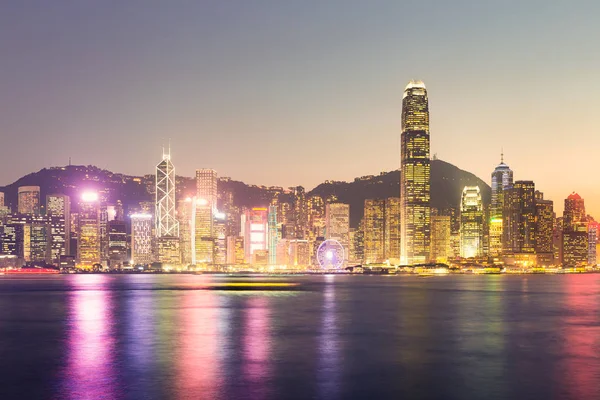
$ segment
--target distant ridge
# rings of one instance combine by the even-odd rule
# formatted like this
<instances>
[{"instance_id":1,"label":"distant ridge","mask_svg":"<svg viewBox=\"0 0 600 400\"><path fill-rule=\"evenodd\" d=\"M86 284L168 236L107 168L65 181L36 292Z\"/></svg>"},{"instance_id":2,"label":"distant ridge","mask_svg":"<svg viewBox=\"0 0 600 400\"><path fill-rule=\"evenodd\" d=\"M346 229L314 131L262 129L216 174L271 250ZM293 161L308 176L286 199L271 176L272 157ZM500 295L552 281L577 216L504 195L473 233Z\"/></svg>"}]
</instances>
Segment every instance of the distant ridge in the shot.
<instances>
[{"instance_id":1,"label":"distant ridge","mask_svg":"<svg viewBox=\"0 0 600 400\"><path fill-rule=\"evenodd\" d=\"M136 176L115 173L92 166L72 166L45 168L37 172L29 174L0 189L5 193L5 202L16 209L18 186L40 185L43 204L46 194L63 193L75 198L84 190L106 188L109 201L121 200L126 207L133 205L141 201L153 201L154 197L152 190L154 183L154 175ZM360 177L351 182L324 182L308 192L308 195L319 195L325 198L331 195L336 195L339 201L350 204L351 226L357 226L363 214L364 199L395 197L399 197L399 171L390 171L374 176ZM431 206L438 208L458 207L463 186L478 185L482 191L484 203L489 205L491 193L489 185L471 173L460 169L449 163L437 159L431 161ZM266 205L270 200L271 194L266 188L233 180L219 180L219 190L228 190L233 193L236 205L249 207ZM181 198L195 191L194 178L177 177L178 195Z\"/></svg>"}]
</instances>

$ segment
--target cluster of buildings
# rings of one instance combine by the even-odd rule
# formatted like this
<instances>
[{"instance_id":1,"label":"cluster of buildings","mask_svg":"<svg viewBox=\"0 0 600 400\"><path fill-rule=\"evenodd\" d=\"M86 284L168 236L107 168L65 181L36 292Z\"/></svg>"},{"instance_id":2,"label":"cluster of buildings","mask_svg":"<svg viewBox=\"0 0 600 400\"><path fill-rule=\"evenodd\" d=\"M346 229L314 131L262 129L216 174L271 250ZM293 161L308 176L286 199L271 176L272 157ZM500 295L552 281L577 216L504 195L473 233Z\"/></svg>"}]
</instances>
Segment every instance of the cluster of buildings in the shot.
<instances>
[{"instance_id":1,"label":"cluster of buildings","mask_svg":"<svg viewBox=\"0 0 600 400\"><path fill-rule=\"evenodd\" d=\"M423 82L410 81L405 90L402 107L400 190L399 197L368 199L364 202L363 218L356 227L350 227L350 206L339 202L335 195L327 198L307 194L303 187L269 187L270 199L261 207L239 207L232 191L220 188L228 178L219 178L215 169L197 169L194 192L178 196L176 175L169 148L157 166L152 187L155 200L125 210L120 201L110 205L104 192L85 192L75 199L63 194L49 194L42 200L38 186L19 187L16 211L4 205L4 195L0 192L0 263L31 264L49 264L65 267L121 269L139 267L217 269L221 268L296 269L319 268L317 250L325 240L334 241L344 248L342 265L413 265L439 263L449 264L514 265L528 268L554 266L577 267L596 265L598 223L585 213L584 200L574 193L566 198L563 217L555 217L552 201L546 199L530 180L513 180L513 172L502 159L491 175L491 202L485 203L480 186L467 186L461 191L459 208L431 208L431 168L428 96Z\"/></svg>"}]
</instances>

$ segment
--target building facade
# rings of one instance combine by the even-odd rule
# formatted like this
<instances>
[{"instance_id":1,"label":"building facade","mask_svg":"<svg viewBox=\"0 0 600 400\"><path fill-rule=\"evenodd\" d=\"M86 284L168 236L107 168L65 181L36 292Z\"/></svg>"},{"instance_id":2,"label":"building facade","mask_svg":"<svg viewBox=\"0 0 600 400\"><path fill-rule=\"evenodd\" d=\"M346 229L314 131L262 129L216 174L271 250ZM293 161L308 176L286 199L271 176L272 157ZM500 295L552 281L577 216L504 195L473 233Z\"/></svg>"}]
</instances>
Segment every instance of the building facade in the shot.
<instances>
[{"instance_id":1,"label":"building facade","mask_svg":"<svg viewBox=\"0 0 600 400\"><path fill-rule=\"evenodd\" d=\"M179 222L176 217L176 202L175 198L176 188L176 180L175 169L171 161L170 148L167 154L163 151L162 161L156 166L155 187L155 233L158 238L165 236L172 237L179 237Z\"/></svg>"},{"instance_id":2,"label":"building facade","mask_svg":"<svg viewBox=\"0 0 600 400\"><path fill-rule=\"evenodd\" d=\"M423 82L417 81L411 81L405 88L403 99L402 114L400 195L401 203L401 262L407 264L423 263L428 261L430 249L430 146L429 113L427 91Z\"/></svg>"},{"instance_id":3,"label":"building facade","mask_svg":"<svg viewBox=\"0 0 600 400\"><path fill-rule=\"evenodd\" d=\"M481 192L478 186L465 186L463 190L461 198L460 221L460 254L462 258L480 257L484 255L484 213Z\"/></svg>"}]
</instances>

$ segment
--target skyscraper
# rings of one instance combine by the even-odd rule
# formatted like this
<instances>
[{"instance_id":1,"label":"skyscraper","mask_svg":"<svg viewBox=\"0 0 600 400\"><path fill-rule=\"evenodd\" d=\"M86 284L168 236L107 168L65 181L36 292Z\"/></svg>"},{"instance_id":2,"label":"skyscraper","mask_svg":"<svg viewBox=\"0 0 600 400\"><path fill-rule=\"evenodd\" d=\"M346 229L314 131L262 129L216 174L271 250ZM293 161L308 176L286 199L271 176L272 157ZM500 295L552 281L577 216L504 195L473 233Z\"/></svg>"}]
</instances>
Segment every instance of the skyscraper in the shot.
<instances>
[{"instance_id":1,"label":"skyscraper","mask_svg":"<svg viewBox=\"0 0 600 400\"><path fill-rule=\"evenodd\" d=\"M156 202L155 209L155 232L157 237L179 237L179 223L176 218L175 185L176 180L175 169L171 161L170 152L170 147L168 153L163 153L162 161L157 165L155 178L156 188L155 198Z\"/></svg>"},{"instance_id":2,"label":"skyscraper","mask_svg":"<svg viewBox=\"0 0 600 400\"><path fill-rule=\"evenodd\" d=\"M396 264L400 259L400 224L400 198L393 197L391 198L387 198L385 202L385 222L384 239L385 259Z\"/></svg>"},{"instance_id":3,"label":"skyscraper","mask_svg":"<svg viewBox=\"0 0 600 400\"><path fill-rule=\"evenodd\" d=\"M535 249L538 261L538 265L544 265L546 266L554 264L553 245L553 236L555 215L553 209L553 202L550 200L544 200L542 192L536 190L535 195L536 218L535 229Z\"/></svg>"},{"instance_id":4,"label":"skyscraper","mask_svg":"<svg viewBox=\"0 0 600 400\"><path fill-rule=\"evenodd\" d=\"M277 265L277 244L279 237L278 238L277 215L277 206L271 205L268 209L268 241L269 261L269 265Z\"/></svg>"},{"instance_id":5,"label":"skyscraper","mask_svg":"<svg viewBox=\"0 0 600 400\"><path fill-rule=\"evenodd\" d=\"M177 217L179 222L180 236L180 240L181 260L184 265L188 265L192 263L192 253L195 252L195 245L192 249L192 239L194 232L192 232L192 227L196 223L192 221L193 209L193 199L189 197L178 202L178 208Z\"/></svg>"},{"instance_id":6,"label":"skyscraper","mask_svg":"<svg viewBox=\"0 0 600 400\"><path fill-rule=\"evenodd\" d=\"M79 206L78 250L77 257L79 264L85 268L91 268L93 265L101 262L100 226L99 222L100 214L100 207L98 193L89 192L83 194Z\"/></svg>"},{"instance_id":7,"label":"skyscraper","mask_svg":"<svg viewBox=\"0 0 600 400\"><path fill-rule=\"evenodd\" d=\"M423 82L419 81L411 81L405 88L403 99L402 116L400 196L401 200L401 262L406 264L423 263L428 261L430 249L430 145L429 116L427 90Z\"/></svg>"},{"instance_id":8,"label":"skyscraper","mask_svg":"<svg viewBox=\"0 0 600 400\"><path fill-rule=\"evenodd\" d=\"M490 211L489 234L489 247L490 255L494 256L498 256L502 253L503 229L503 214L505 197L505 193L513 184L513 171L503 162L503 153L501 156L501 163L495 169L491 176L491 200Z\"/></svg>"},{"instance_id":9,"label":"skyscraper","mask_svg":"<svg viewBox=\"0 0 600 400\"><path fill-rule=\"evenodd\" d=\"M213 263L215 233L213 228L214 218L214 214L217 208L217 174L215 170L209 169L198 169L196 172L196 200L194 203L194 235L195 253L193 263Z\"/></svg>"},{"instance_id":10,"label":"skyscraper","mask_svg":"<svg viewBox=\"0 0 600 400\"><path fill-rule=\"evenodd\" d=\"M70 214L70 200L69 196L60 194L46 195L46 213L50 226L50 236L51 258L52 262L59 263L61 256L68 256L71 254L70 249L71 225Z\"/></svg>"},{"instance_id":11,"label":"skyscraper","mask_svg":"<svg viewBox=\"0 0 600 400\"><path fill-rule=\"evenodd\" d=\"M254 260L254 255L258 252L262 251L266 252L267 248L268 224L268 217L267 208L262 208L256 207L246 211L242 217L242 231L244 236L245 254L246 261L251 264Z\"/></svg>"},{"instance_id":12,"label":"skyscraper","mask_svg":"<svg viewBox=\"0 0 600 400\"><path fill-rule=\"evenodd\" d=\"M589 244L589 236L587 230L587 223L585 209L584 200L578 193L573 193L565 199L563 216L562 249L562 262L563 266L572 267L581 266L587 264L588 260Z\"/></svg>"},{"instance_id":13,"label":"skyscraper","mask_svg":"<svg viewBox=\"0 0 600 400\"><path fill-rule=\"evenodd\" d=\"M131 256L133 265L146 265L154 262L152 242L152 221L153 219L151 214L139 213L141 214L134 214L130 216L131 222Z\"/></svg>"},{"instance_id":14,"label":"skyscraper","mask_svg":"<svg viewBox=\"0 0 600 400\"><path fill-rule=\"evenodd\" d=\"M18 214L31 214L40 215L40 186L22 186L18 188Z\"/></svg>"},{"instance_id":15,"label":"skyscraper","mask_svg":"<svg viewBox=\"0 0 600 400\"><path fill-rule=\"evenodd\" d=\"M508 253L535 253L536 219L535 192L535 186L533 181L516 181L511 188L506 189L504 193L503 234L504 238L503 245L504 251Z\"/></svg>"},{"instance_id":16,"label":"skyscraper","mask_svg":"<svg viewBox=\"0 0 600 400\"><path fill-rule=\"evenodd\" d=\"M381 199L366 199L364 203L364 259L366 264L377 263L381 263L385 261L385 200Z\"/></svg>"},{"instance_id":17,"label":"skyscraper","mask_svg":"<svg viewBox=\"0 0 600 400\"><path fill-rule=\"evenodd\" d=\"M431 261L439 263L447 263L451 255L451 217L446 215L431 215Z\"/></svg>"},{"instance_id":18,"label":"skyscraper","mask_svg":"<svg viewBox=\"0 0 600 400\"><path fill-rule=\"evenodd\" d=\"M111 268L116 268L123 265L127 260L127 236L126 223L123 221L114 219L109 221L107 226L108 236L108 260Z\"/></svg>"},{"instance_id":19,"label":"skyscraper","mask_svg":"<svg viewBox=\"0 0 600 400\"><path fill-rule=\"evenodd\" d=\"M460 256L466 258L483 256L484 217L482 198L480 190L478 186L465 186L463 190L461 198L460 221Z\"/></svg>"},{"instance_id":20,"label":"skyscraper","mask_svg":"<svg viewBox=\"0 0 600 400\"><path fill-rule=\"evenodd\" d=\"M196 187L197 191L196 195L198 199L202 199L206 200L209 205L215 210L217 206L217 172L212 169L197 169L196 172Z\"/></svg>"},{"instance_id":21,"label":"skyscraper","mask_svg":"<svg viewBox=\"0 0 600 400\"><path fill-rule=\"evenodd\" d=\"M349 227L350 211L349 204L335 203L330 203L325 206L325 238L338 241L344 248L344 259L346 263L349 257L349 250L350 244L349 240L350 225Z\"/></svg>"}]
</instances>

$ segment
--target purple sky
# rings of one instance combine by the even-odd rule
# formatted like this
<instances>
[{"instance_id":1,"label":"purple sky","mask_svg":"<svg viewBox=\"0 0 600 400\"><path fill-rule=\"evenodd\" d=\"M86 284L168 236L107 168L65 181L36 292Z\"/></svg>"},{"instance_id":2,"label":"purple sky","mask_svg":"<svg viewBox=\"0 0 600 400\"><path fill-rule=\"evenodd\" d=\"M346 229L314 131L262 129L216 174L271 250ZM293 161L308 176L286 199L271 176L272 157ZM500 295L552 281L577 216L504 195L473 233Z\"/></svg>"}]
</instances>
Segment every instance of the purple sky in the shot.
<instances>
[{"instance_id":1,"label":"purple sky","mask_svg":"<svg viewBox=\"0 0 600 400\"><path fill-rule=\"evenodd\" d=\"M161 145L171 138L173 159L179 174L192 176L196 168L209 167L226 176L258 184L289 186L300 184L310 188L326 179L347 180L399 167L400 112L403 88L410 79L422 79L428 87L431 113L432 153L488 181L504 146L505 160L515 172L515 179L532 179L560 211L565 197L575 189L585 198L588 210L600 218L600 188L596 171L596 151L600 144L600 54L598 50L600 6L594 1L236 1L22 1L4 3L0 10L0 82L1 186L45 166L66 165L70 156L74 164L90 164L128 174L149 174L160 159Z\"/></svg>"}]
</instances>

